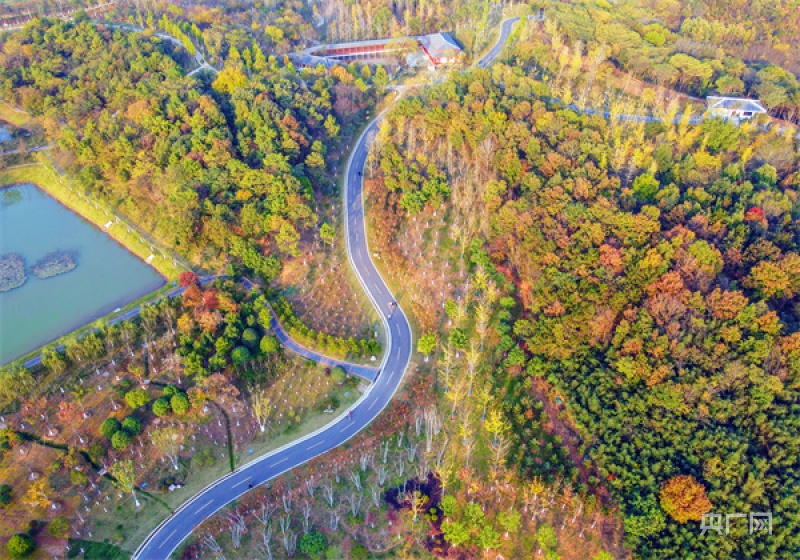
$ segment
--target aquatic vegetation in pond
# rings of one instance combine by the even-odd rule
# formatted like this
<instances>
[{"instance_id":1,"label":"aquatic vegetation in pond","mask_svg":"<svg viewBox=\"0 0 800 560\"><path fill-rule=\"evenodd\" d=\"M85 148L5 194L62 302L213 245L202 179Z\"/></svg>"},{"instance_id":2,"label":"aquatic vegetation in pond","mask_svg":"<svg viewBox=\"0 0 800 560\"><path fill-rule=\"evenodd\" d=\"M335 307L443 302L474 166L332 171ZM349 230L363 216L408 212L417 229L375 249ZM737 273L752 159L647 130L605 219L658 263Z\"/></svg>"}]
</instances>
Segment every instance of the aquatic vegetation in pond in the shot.
<instances>
[{"instance_id":1,"label":"aquatic vegetation in pond","mask_svg":"<svg viewBox=\"0 0 800 560\"><path fill-rule=\"evenodd\" d=\"M119 245L101 228L95 227L36 187L28 184L2 189L0 196L0 255L15 253L24 258L27 280L21 288L0 293L0 365L7 363L83 325L159 288L165 281L157 272ZM74 251L73 258L79 265L69 272L42 280L33 275L32 268L42 257L63 250ZM3 205L1 201L14 199L18 202Z\"/></svg>"},{"instance_id":2,"label":"aquatic vegetation in pond","mask_svg":"<svg viewBox=\"0 0 800 560\"><path fill-rule=\"evenodd\" d=\"M0 292L6 292L18 287L25 283L27 278L25 272L25 266L23 257L17 253L9 253L4 255L0 255Z\"/></svg>"},{"instance_id":3,"label":"aquatic vegetation in pond","mask_svg":"<svg viewBox=\"0 0 800 560\"><path fill-rule=\"evenodd\" d=\"M38 260L35 265L31 268L31 272L40 279L48 278L71 271L77 266L74 253L67 251L55 251Z\"/></svg>"},{"instance_id":4,"label":"aquatic vegetation in pond","mask_svg":"<svg viewBox=\"0 0 800 560\"><path fill-rule=\"evenodd\" d=\"M0 192L0 207L9 206L18 202L22 201L22 196L18 189L2 189Z\"/></svg>"}]
</instances>

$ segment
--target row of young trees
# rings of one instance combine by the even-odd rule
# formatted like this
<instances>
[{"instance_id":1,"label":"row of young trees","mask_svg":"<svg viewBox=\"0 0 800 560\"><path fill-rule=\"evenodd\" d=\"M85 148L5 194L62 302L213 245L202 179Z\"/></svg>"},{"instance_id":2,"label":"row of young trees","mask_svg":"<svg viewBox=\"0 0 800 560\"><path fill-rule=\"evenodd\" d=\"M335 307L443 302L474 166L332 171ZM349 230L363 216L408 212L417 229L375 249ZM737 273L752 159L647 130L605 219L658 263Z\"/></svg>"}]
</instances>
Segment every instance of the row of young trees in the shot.
<instances>
[{"instance_id":1,"label":"row of young trees","mask_svg":"<svg viewBox=\"0 0 800 560\"><path fill-rule=\"evenodd\" d=\"M381 351L381 346L376 340L367 338L356 339L352 337L346 339L310 329L296 316L289 303L285 298L279 298L273 305L279 321L291 337L301 343L317 349L328 355L340 358L362 358L379 355ZM268 325L270 316L266 301L255 302L260 310L259 314Z\"/></svg>"},{"instance_id":2,"label":"row of young trees","mask_svg":"<svg viewBox=\"0 0 800 560\"><path fill-rule=\"evenodd\" d=\"M170 20L164 13L158 23L159 28L169 35L178 39L192 57L196 56L197 52L197 48L195 45L195 41L199 43L202 48L202 35L199 29L196 25L185 22L176 23ZM153 28L152 18L153 18L152 12L148 12L146 21L149 28Z\"/></svg>"},{"instance_id":3,"label":"row of young trees","mask_svg":"<svg viewBox=\"0 0 800 560\"><path fill-rule=\"evenodd\" d=\"M432 2L428 0L405 0L388 5L366 2L348 2L340 0L322 0L318 5L319 12L330 24L327 31L330 42L387 37L397 37L415 35L445 31L458 32L459 36L465 40L468 48L476 47L479 41L485 40L489 31L488 20L493 6L488 2L481 0L459 0L444 4ZM500 10L508 3L502 2L494 8Z\"/></svg>"},{"instance_id":4,"label":"row of young trees","mask_svg":"<svg viewBox=\"0 0 800 560\"><path fill-rule=\"evenodd\" d=\"M456 189L441 193L414 207L401 202L411 189L425 189L425 175L434 179L446 170L445 162L426 157L437 151L428 144L408 163L394 138L419 137L420 129L407 121L394 121L379 135L365 175L373 222L382 226L374 232L381 258L409 288L407 296L425 332L417 341L417 350L425 356L414 381L421 394L415 393L414 427L420 438L420 450L428 460L428 468L438 476L444 499L424 489L402 501L429 526L428 550L438 556L499 554L505 557L534 557L546 553L548 558L557 558L565 549L589 559L597 554L588 541L602 514L591 492L599 490L599 478L580 477L564 442L542 410L542 405L515 385L523 383L524 351L516 345L511 327L518 310L514 299L501 294L514 288L492 262L482 244L471 241L476 215L469 203L451 204ZM420 528L403 527L404 536L411 541L419 535ZM438 406L421 406L438 389ZM435 380L419 372L435 368ZM393 125L405 126L404 132L394 132ZM431 115L439 123L448 119ZM597 558L608 558L604 551Z\"/></svg>"}]
</instances>

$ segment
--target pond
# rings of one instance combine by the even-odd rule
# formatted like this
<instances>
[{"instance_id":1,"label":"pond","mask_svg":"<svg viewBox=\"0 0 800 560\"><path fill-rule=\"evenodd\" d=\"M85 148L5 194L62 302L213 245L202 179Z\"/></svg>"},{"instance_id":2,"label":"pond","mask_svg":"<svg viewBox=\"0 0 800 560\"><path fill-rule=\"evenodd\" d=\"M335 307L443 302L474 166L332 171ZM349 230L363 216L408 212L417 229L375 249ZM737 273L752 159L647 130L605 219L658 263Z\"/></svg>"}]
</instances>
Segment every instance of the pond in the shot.
<instances>
[{"instance_id":1,"label":"pond","mask_svg":"<svg viewBox=\"0 0 800 560\"><path fill-rule=\"evenodd\" d=\"M24 260L25 281L18 287L0 292L0 364L5 364L77 328L161 287L165 282L164 278L102 231L65 207L33 184L0 189L0 257L16 254ZM12 281L5 286L17 285L20 281ZM19 263L19 258L11 258L12 262Z\"/></svg>"}]
</instances>

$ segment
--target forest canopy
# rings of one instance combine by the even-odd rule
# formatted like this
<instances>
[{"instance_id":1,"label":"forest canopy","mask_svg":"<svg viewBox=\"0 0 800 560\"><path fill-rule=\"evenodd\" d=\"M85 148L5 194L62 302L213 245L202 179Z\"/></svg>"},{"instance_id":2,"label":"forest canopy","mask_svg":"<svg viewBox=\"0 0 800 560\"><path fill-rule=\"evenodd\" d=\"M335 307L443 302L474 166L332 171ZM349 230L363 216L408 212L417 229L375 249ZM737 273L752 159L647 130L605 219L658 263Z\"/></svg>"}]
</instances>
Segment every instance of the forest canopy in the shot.
<instances>
[{"instance_id":1,"label":"forest canopy","mask_svg":"<svg viewBox=\"0 0 800 560\"><path fill-rule=\"evenodd\" d=\"M800 423L796 404L800 387L800 299L797 148L790 136L710 119L700 125L610 121L550 104L548 85L535 79L536 48L524 36L509 63L450 77L450 81L397 104L381 128L379 164L375 166L377 216L387 228L377 236L386 246L402 226L389 215L432 217L442 213L468 235L467 256L475 266L490 267L514 286L516 301L496 352L503 365L492 374L512 432L508 458L523 477L559 475L577 482L574 471L554 471L559 462L548 455L553 443L537 433L546 422L535 405L533 389L544 384L561 399L580 433L585 460L595 462L603 479L589 477L594 492L606 486L620 505L628 543L638 557L787 557L800 545L794 530L800 509L796 496ZM772 511L775 521L771 539L739 531L724 540L701 536L697 520L706 512Z\"/></svg>"},{"instance_id":2,"label":"forest canopy","mask_svg":"<svg viewBox=\"0 0 800 560\"><path fill-rule=\"evenodd\" d=\"M254 57L230 59L211 85L201 76L188 76L182 66L184 51L150 32L138 33L87 23L36 20L4 41L0 54L0 95L43 121L50 137L66 156L68 166L86 193L103 199L127 215L162 242L198 263L220 267L230 261L269 280L277 276L282 256L296 254L301 233L317 225L313 194L332 184L326 172L325 154L342 134L340 122L365 109L373 102L363 76L354 66L329 73L307 69L301 73L268 57L253 43Z\"/></svg>"},{"instance_id":3,"label":"forest canopy","mask_svg":"<svg viewBox=\"0 0 800 560\"><path fill-rule=\"evenodd\" d=\"M796 119L800 108L800 84L795 76L800 70L797 57L792 55L800 43L800 14L793 0L754 0L741 1L719 0L688 1L670 0L624 0L610 3L603 0L583 0L576 2L548 1L539 3L546 8L548 24L558 29L569 49L583 44L590 50L602 46L614 63L627 72L646 81L698 96L717 94L760 98L774 115L791 120Z\"/></svg>"}]
</instances>

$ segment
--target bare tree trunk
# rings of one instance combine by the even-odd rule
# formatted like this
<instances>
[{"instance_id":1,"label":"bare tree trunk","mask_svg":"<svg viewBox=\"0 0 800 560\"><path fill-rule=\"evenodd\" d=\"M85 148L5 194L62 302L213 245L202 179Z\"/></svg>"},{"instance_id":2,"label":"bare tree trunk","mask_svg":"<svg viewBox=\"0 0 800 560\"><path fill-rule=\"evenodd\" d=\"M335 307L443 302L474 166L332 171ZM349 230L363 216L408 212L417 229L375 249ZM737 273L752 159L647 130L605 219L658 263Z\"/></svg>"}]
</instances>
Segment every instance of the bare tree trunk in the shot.
<instances>
[{"instance_id":1,"label":"bare tree trunk","mask_svg":"<svg viewBox=\"0 0 800 560\"><path fill-rule=\"evenodd\" d=\"M349 478L359 492L362 490L362 485L359 472L357 471L353 471L349 474Z\"/></svg>"},{"instance_id":2,"label":"bare tree trunk","mask_svg":"<svg viewBox=\"0 0 800 560\"><path fill-rule=\"evenodd\" d=\"M441 427L441 422L435 407L432 405L426 409L424 415L425 423L426 453L431 453L433 438L439 434Z\"/></svg>"},{"instance_id":3,"label":"bare tree trunk","mask_svg":"<svg viewBox=\"0 0 800 560\"><path fill-rule=\"evenodd\" d=\"M286 514L290 513L292 509L292 502L291 495L289 494L283 494L282 497L283 508Z\"/></svg>"},{"instance_id":4,"label":"bare tree trunk","mask_svg":"<svg viewBox=\"0 0 800 560\"><path fill-rule=\"evenodd\" d=\"M356 517L360 511L362 503L363 497L360 492L354 492L348 497L346 499L350 505L350 509L353 516Z\"/></svg>"},{"instance_id":5,"label":"bare tree trunk","mask_svg":"<svg viewBox=\"0 0 800 560\"><path fill-rule=\"evenodd\" d=\"M395 465L396 470L399 477L403 477L405 466L404 454L402 450L398 456L398 459Z\"/></svg>"},{"instance_id":6,"label":"bare tree trunk","mask_svg":"<svg viewBox=\"0 0 800 560\"><path fill-rule=\"evenodd\" d=\"M380 508L380 501L382 493L381 488L374 484L371 488L372 501L376 508Z\"/></svg>"},{"instance_id":7,"label":"bare tree trunk","mask_svg":"<svg viewBox=\"0 0 800 560\"><path fill-rule=\"evenodd\" d=\"M309 496L313 498L315 493L316 487L313 475L312 475L305 481L306 489L309 495Z\"/></svg>"},{"instance_id":8,"label":"bare tree trunk","mask_svg":"<svg viewBox=\"0 0 800 560\"><path fill-rule=\"evenodd\" d=\"M292 556L296 549L297 536L291 531L291 520L289 515L279 518L280 527L282 535L282 543L287 554L287 555Z\"/></svg>"},{"instance_id":9,"label":"bare tree trunk","mask_svg":"<svg viewBox=\"0 0 800 560\"><path fill-rule=\"evenodd\" d=\"M265 560L273 560L273 557L271 549L272 530L272 526L266 526L262 532L262 542L259 548L262 555L264 556Z\"/></svg>"},{"instance_id":10,"label":"bare tree trunk","mask_svg":"<svg viewBox=\"0 0 800 560\"><path fill-rule=\"evenodd\" d=\"M340 514L336 511L330 512L329 528L334 531L338 530L338 526L340 519Z\"/></svg>"},{"instance_id":11,"label":"bare tree trunk","mask_svg":"<svg viewBox=\"0 0 800 560\"><path fill-rule=\"evenodd\" d=\"M334 505L334 499L335 497L333 487L333 482L328 480L328 486L323 485L322 488L325 499L331 509Z\"/></svg>"},{"instance_id":12,"label":"bare tree trunk","mask_svg":"<svg viewBox=\"0 0 800 560\"><path fill-rule=\"evenodd\" d=\"M311 507L308 501L304 501L303 510L303 528L304 534L309 534L310 530L313 523L310 519Z\"/></svg>"},{"instance_id":13,"label":"bare tree trunk","mask_svg":"<svg viewBox=\"0 0 800 560\"><path fill-rule=\"evenodd\" d=\"M276 509L276 507L266 502L262 504L261 508L258 512L254 514L256 518L261 522L264 527L268 525L271 519L272 515Z\"/></svg>"},{"instance_id":14,"label":"bare tree trunk","mask_svg":"<svg viewBox=\"0 0 800 560\"><path fill-rule=\"evenodd\" d=\"M216 556L217 560L225 560L225 556L223 555L221 546L217 542L213 535L206 533L203 537L202 541L204 546L209 549L210 552Z\"/></svg>"},{"instance_id":15,"label":"bare tree trunk","mask_svg":"<svg viewBox=\"0 0 800 560\"><path fill-rule=\"evenodd\" d=\"M227 513L227 519L231 539L234 549L239 549L241 546L241 537L244 532L246 532L246 525L242 516L237 510L235 510Z\"/></svg>"}]
</instances>

